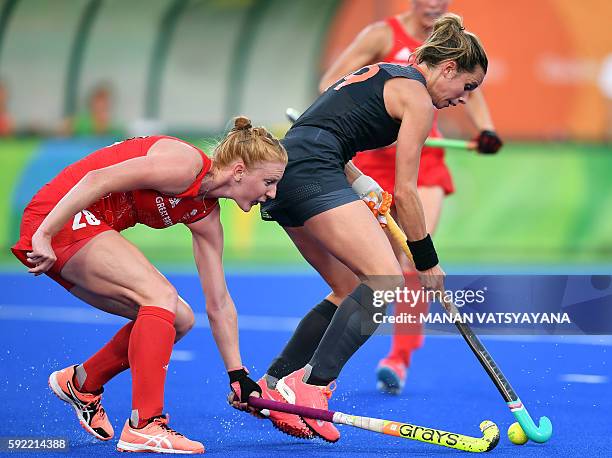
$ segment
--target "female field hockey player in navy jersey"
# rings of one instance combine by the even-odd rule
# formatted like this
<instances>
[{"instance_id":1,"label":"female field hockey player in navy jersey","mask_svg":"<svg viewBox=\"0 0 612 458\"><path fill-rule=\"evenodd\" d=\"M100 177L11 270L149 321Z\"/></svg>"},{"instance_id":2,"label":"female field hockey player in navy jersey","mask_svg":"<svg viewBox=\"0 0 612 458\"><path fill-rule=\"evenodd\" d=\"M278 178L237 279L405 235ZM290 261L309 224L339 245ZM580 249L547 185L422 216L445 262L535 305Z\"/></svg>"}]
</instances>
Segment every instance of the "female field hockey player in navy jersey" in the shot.
<instances>
[{"instance_id":1,"label":"female field hockey player in navy jersey","mask_svg":"<svg viewBox=\"0 0 612 458\"><path fill-rule=\"evenodd\" d=\"M421 149L432 125L435 110L464 103L468 93L482 84L488 65L486 54L478 38L464 29L460 16L449 14L437 19L430 37L415 53L415 62L408 66L381 63L368 66L348 75L331 85L294 124L282 142L288 153L289 161L283 179L279 182L276 198L262 205L262 217L280 224L306 259L331 287L332 292L303 318L287 345L258 382L267 398L326 409L330 391L328 387L338 376L343 366L378 327L372 316L382 309L375 307L374 291L393 290L404 285L402 270L387 238L361 197L379 189L375 182L353 166L350 160L358 151L380 148L397 141L395 200L399 221L406 234L424 288L442 290L444 276L433 243L426 230L422 206L417 191L417 179ZM339 432L332 424L271 411L270 418L277 428L288 434L305 438L318 436L332 442L339 440Z\"/></svg>"}]
</instances>

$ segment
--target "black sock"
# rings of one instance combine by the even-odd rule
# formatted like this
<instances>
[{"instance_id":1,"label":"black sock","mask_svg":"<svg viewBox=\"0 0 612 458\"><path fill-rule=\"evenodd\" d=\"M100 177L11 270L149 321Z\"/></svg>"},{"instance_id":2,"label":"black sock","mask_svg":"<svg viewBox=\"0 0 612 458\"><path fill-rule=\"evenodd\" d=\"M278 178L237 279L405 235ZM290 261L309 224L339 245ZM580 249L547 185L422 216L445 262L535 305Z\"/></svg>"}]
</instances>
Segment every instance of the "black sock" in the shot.
<instances>
[{"instance_id":1,"label":"black sock","mask_svg":"<svg viewBox=\"0 0 612 458\"><path fill-rule=\"evenodd\" d=\"M336 305L325 299L304 316L298 325L291 338L281 353L272 363L267 371L267 380L270 381L270 378L279 379L303 367L311 358L314 352L318 346L337 309Z\"/></svg>"},{"instance_id":2,"label":"black sock","mask_svg":"<svg viewBox=\"0 0 612 458\"><path fill-rule=\"evenodd\" d=\"M373 289L362 283L342 302L332 320L319 345L308 364L305 376L305 381L310 384L323 386L336 379L347 361L368 339L373 332L378 328L378 324L374 322L373 317L374 313L385 312L385 307L374 307Z\"/></svg>"}]
</instances>

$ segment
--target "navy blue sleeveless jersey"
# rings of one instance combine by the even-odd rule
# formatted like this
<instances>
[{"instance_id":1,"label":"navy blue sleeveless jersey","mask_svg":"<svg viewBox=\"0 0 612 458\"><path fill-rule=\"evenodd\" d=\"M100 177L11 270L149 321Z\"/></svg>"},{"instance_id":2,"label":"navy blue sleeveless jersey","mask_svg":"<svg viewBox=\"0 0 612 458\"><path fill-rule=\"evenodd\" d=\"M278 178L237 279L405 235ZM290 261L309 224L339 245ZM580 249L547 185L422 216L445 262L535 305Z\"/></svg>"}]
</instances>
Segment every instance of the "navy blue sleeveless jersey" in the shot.
<instances>
[{"instance_id":1,"label":"navy blue sleeveless jersey","mask_svg":"<svg viewBox=\"0 0 612 458\"><path fill-rule=\"evenodd\" d=\"M384 104L383 91L385 82L392 78L401 77L415 80L427 85L424 76L415 67L385 63L379 63L365 67L347 76L330 86L298 119L292 128L307 126L320 128L330 132L338 139L342 147L341 155L344 162L348 162L357 152L383 147L394 143L397 139L400 123L389 115Z\"/></svg>"}]
</instances>

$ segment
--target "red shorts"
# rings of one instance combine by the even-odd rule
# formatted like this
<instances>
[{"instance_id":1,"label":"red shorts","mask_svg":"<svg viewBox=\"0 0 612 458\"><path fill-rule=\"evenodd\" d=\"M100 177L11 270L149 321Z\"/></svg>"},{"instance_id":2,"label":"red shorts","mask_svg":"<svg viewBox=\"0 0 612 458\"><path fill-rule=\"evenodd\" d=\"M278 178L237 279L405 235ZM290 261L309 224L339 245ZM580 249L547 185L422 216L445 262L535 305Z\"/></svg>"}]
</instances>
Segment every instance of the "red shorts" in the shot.
<instances>
[{"instance_id":1,"label":"red shorts","mask_svg":"<svg viewBox=\"0 0 612 458\"><path fill-rule=\"evenodd\" d=\"M61 277L61 271L67 261L92 239L97 235L103 232L114 229L104 222L97 219L90 214L86 216L81 212L73 218L53 237L52 244L57 260L46 274L69 291L75 285ZM20 240L10 249L19 261L29 268L33 267L27 260L26 252L32 251L31 238L36 230L40 225L46 215L36 213L29 205L24 212L20 229Z\"/></svg>"},{"instance_id":2,"label":"red shorts","mask_svg":"<svg viewBox=\"0 0 612 458\"><path fill-rule=\"evenodd\" d=\"M395 183L395 165L396 147L394 145L376 150L360 152L353 159L353 163L365 174L371 177L386 191L393 194ZM420 162L417 187L440 186L446 195L452 194L455 190L450 172L444 160L444 150L439 148L423 147Z\"/></svg>"}]
</instances>

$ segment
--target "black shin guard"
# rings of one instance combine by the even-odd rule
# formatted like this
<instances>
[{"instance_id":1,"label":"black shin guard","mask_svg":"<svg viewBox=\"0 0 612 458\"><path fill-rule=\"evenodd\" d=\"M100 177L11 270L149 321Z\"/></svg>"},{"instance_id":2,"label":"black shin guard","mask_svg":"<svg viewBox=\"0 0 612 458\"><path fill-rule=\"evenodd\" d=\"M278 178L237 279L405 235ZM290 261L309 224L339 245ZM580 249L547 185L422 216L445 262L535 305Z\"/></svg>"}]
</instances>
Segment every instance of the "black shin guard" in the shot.
<instances>
[{"instance_id":1,"label":"black shin guard","mask_svg":"<svg viewBox=\"0 0 612 458\"><path fill-rule=\"evenodd\" d=\"M280 354L272 363L267 371L268 380L273 379L279 379L303 367L311 358L314 352L318 346L337 309L336 305L325 299L304 316L295 330L293 335Z\"/></svg>"},{"instance_id":2,"label":"black shin guard","mask_svg":"<svg viewBox=\"0 0 612 458\"><path fill-rule=\"evenodd\" d=\"M378 312L385 312L384 307L374 307L373 289L362 283L341 303L328 328L307 367L305 381L310 384L321 385L326 385L337 378L344 365L349 359L368 339L378 326L373 319L374 314Z\"/></svg>"}]
</instances>

